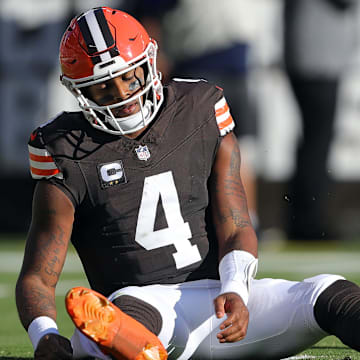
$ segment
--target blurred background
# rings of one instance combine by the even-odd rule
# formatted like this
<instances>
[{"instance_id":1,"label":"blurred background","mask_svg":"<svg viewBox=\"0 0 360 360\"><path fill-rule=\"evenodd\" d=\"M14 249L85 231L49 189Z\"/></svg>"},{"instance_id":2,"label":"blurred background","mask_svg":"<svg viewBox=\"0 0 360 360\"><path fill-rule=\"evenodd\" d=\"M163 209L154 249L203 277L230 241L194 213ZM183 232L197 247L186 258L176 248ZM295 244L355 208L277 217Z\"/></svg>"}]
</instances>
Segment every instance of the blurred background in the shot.
<instances>
[{"instance_id":1,"label":"blurred background","mask_svg":"<svg viewBox=\"0 0 360 360\"><path fill-rule=\"evenodd\" d=\"M21 266L25 236L31 220L31 205L34 184L29 173L27 142L33 129L49 121L60 112L78 110L76 102L59 81L58 51L60 39L72 17L92 7L108 6L129 12L143 23L150 35L158 41L160 51L158 63L165 82L174 77L204 78L222 87L237 125L236 132L242 156L241 174L246 190L251 218L257 231L262 249L258 277L281 277L297 280L319 273L339 273L356 282L360 282L359 262L360 236L360 1L355 0L53 0L0 0L0 276L0 310L4 326L0 330L0 359L32 357L31 345L18 320L14 302L14 287ZM71 286L88 286L75 250L71 246L57 290L58 321L62 335L71 336L73 328L63 306L64 295ZM339 342L325 342L315 348L323 356L323 346L341 349Z\"/></svg>"},{"instance_id":2,"label":"blurred background","mask_svg":"<svg viewBox=\"0 0 360 360\"><path fill-rule=\"evenodd\" d=\"M115 1L71 0L0 0L0 186L1 200L0 233L25 233L30 223L33 183L29 175L27 143L31 131L62 111L78 110L75 101L59 81L58 50L60 39L71 18L93 6L108 6L129 12L142 21L149 33L160 43L159 67L165 81L173 77L205 78L223 88L237 123L237 135L242 155L242 175L249 201L249 209L261 241L276 240L292 241L303 240L356 240L360 238L360 51L359 43L360 25L360 3L356 0L154 0L119 0Z\"/></svg>"}]
</instances>

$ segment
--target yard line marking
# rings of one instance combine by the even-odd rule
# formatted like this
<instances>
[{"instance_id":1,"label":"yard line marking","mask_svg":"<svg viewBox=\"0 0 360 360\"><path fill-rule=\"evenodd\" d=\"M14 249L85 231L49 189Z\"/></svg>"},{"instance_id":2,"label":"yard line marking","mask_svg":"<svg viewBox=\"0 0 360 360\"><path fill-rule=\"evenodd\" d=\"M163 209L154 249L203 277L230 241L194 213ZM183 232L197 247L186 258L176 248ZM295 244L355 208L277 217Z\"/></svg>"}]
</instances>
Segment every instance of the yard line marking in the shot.
<instances>
[{"instance_id":1,"label":"yard line marking","mask_svg":"<svg viewBox=\"0 0 360 360\"><path fill-rule=\"evenodd\" d=\"M277 253L265 252L259 254L259 272L284 272L300 274L334 273L344 273L351 274L355 273L359 274L358 259L360 255L356 252L319 252L281 252Z\"/></svg>"}]
</instances>

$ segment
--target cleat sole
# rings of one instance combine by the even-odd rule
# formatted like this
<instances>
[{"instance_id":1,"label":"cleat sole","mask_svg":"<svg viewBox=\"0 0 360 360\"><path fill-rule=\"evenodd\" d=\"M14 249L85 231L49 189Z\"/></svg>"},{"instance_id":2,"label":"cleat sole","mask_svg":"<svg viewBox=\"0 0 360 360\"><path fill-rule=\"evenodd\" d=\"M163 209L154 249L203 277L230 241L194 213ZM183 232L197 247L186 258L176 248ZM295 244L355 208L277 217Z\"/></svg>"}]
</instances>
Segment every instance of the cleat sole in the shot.
<instances>
[{"instance_id":1,"label":"cleat sole","mask_svg":"<svg viewBox=\"0 0 360 360\"><path fill-rule=\"evenodd\" d=\"M167 353L160 340L140 323L131 317L124 313L105 297L95 291L81 287L75 287L68 292L65 298L66 309L76 327L85 335L90 339L94 341L105 354L110 354L116 359L122 360L126 359L133 360L167 360Z\"/></svg>"},{"instance_id":2,"label":"cleat sole","mask_svg":"<svg viewBox=\"0 0 360 360\"><path fill-rule=\"evenodd\" d=\"M100 297L94 293L84 290L75 288L70 291L66 297L67 306L69 314L72 318L75 325L85 334L92 338L96 342L101 343L105 341L109 338L108 334L108 330L114 322L115 316L115 310L110 306L110 302L106 299Z\"/></svg>"}]
</instances>

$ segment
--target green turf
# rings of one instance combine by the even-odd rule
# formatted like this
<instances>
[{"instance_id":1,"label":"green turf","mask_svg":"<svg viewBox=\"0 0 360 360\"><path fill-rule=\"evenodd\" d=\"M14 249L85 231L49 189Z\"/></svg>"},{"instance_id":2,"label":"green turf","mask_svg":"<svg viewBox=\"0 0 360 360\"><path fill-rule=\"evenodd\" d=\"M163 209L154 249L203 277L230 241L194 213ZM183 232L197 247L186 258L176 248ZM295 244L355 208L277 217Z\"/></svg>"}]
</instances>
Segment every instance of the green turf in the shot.
<instances>
[{"instance_id":1,"label":"green turf","mask_svg":"<svg viewBox=\"0 0 360 360\"><path fill-rule=\"evenodd\" d=\"M11 271L0 271L0 312L1 316L0 339L0 360L11 359L32 359L32 347L27 335L23 329L18 318L15 304L14 293L15 284L20 267L24 245L24 236L11 236L1 235L0 240L0 254L8 253L17 256L18 260L12 264ZM64 291L74 285L88 285L82 273L78 271L68 271L65 263L65 270L61 276L58 288L60 293L56 298L58 311L58 324L60 332L67 337L71 336L73 329L72 323L66 313L64 306ZM350 350L334 337L327 337L311 348L305 351L301 355L307 356L312 359L327 359L340 360L349 357L353 360L360 360L360 353ZM350 243L338 244L302 244L298 243L292 244L287 243L277 247L276 254L284 254L284 261L286 254L291 253L308 253L309 257L316 252L320 259L323 252L349 251L348 253L360 252L360 241L356 244ZM267 277L284 278L291 280L300 280L304 277L314 275L311 271L310 263L304 265L304 270L300 273L293 272L290 266L282 271L271 272L268 265L266 271L261 270L261 265L257 278ZM360 272L352 271L348 273L343 273L347 278L360 284ZM267 246L260 250L260 254L264 257L264 264L267 258L272 258L271 246ZM73 254L74 250L71 248L69 253ZM340 263L345 259L339 259Z\"/></svg>"}]
</instances>

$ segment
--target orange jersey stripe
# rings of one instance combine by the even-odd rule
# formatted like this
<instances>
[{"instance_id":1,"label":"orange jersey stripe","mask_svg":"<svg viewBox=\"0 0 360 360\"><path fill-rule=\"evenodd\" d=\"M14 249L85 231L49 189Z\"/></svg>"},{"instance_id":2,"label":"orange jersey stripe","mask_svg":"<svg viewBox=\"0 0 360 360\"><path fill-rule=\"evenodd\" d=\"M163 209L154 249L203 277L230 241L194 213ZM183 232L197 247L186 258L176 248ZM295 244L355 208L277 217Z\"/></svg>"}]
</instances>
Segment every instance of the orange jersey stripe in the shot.
<instances>
[{"instance_id":1,"label":"orange jersey stripe","mask_svg":"<svg viewBox=\"0 0 360 360\"><path fill-rule=\"evenodd\" d=\"M224 103L226 104L222 107L216 110L216 117L220 116L226 113L229 109L229 107L227 103Z\"/></svg>"},{"instance_id":2,"label":"orange jersey stripe","mask_svg":"<svg viewBox=\"0 0 360 360\"><path fill-rule=\"evenodd\" d=\"M225 128L233 122L233 119L231 115L229 115L229 117L220 123L218 125L220 129L221 130Z\"/></svg>"},{"instance_id":3,"label":"orange jersey stripe","mask_svg":"<svg viewBox=\"0 0 360 360\"><path fill-rule=\"evenodd\" d=\"M32 153L29 153L29 156L31 160L39 162L54 162L53 158L51 157L53 156L46 156L36 155Z\"/></svg>"},{"instance_id":4,"label":"orange jersey stripe","mask_svg":"<svg viewBox=\"0 0 360 360\"><path fill-rule=\"evenodd\" d=\"M45 176L49 176L58 174L61 171L58 169L39 169L32 167L30 167L31 171L34 175Z\"/></svg>"}]
</instances>

